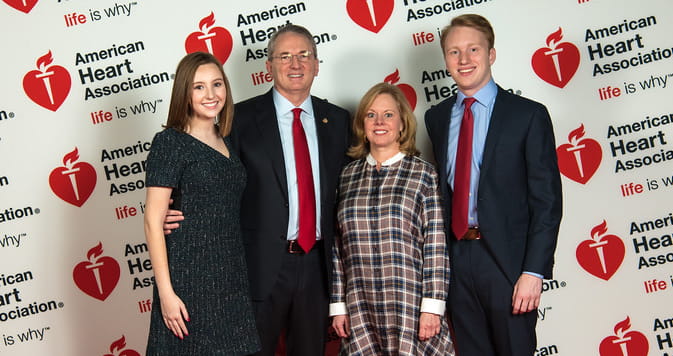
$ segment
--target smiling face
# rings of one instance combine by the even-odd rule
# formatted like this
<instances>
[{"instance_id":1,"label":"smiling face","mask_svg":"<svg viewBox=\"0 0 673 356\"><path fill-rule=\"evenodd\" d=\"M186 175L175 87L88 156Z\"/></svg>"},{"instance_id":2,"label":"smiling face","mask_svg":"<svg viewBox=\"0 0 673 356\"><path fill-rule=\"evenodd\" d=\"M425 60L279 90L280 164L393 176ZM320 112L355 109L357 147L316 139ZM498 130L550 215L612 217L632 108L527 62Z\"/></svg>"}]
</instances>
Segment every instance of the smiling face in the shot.
<instances>
[{"instance_id":1,"label":"smiling face","mask_svg":"<svg viewBox=\"0 0 673 356\"><path fill-rule=\"evenodd\" d=\"M220 70L214 63L207 63L199 66L196 71L194 77L191 90L191 97L190 104L193 112L192 119L206 119L213 120L220 112L224 107L227 94L224 79Z\"/></svg>"},{"instance_id":2,"label":"smiling face","mask_svg":"<svg viewBox=\"0 0 673 356\"><path fill-rule=\"evenodd\" d=\"M468 96L473 96L476 92L487 84L491 78L491 65L494 63L496 56L494 47L489 49L489 44L484 34L476 29L464 26L457 26L452 28L446 37L443 48L446 66L461 92Z\"/></svg>"},{"instance_id":3,"label":"smiling face","mask_svg":"<svg viewBox=\"0 0 673 356\"><path fill-rule=\"evenodd\" d=\"M311 87L314 77L318 75L319 64L312 49L312 45L306 37L300 34L292 32L286 32L277 37L273 51L270 58L266 62L267 71L273 75L274 85L277 91L295 105L299 105L309 96ZM311 56L305 61L300 61L296 55L307 51L312 52ZM279 56L285 54L293 55L289 63L281 63Z\"/></svg>"},{"instance_id":4,"label":"smiling face","mask_svg":"<svg viewBox=\"0 0 673 356\"><path fill-rule=\"evenodd\" d=\"M373 101L365 115L364 122L364 127L365 135L370 144L370 151L386 151L395 153L400 151L400 141L399 143L400 134L404 127L400 114L400 110L398 104L390 94L379 94Z\"/></svg>"}]
</instances>

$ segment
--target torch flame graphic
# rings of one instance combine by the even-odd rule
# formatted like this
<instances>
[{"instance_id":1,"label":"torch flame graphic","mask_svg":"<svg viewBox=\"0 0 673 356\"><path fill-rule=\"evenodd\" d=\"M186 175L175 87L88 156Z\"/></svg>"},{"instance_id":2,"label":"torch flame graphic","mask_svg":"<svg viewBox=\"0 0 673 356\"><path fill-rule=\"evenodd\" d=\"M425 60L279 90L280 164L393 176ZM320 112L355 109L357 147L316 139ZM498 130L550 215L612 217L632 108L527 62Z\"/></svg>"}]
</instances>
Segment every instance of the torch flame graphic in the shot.
<instances>
[{"instance_id":1,"label":"torch flame graphic","mask_svg":"<svg viewBox=\"0 0 673 356\"><path fill-rule=\"evenodd\" d=\"M88 251L87 256L91 264L86 266L86 269L90 269L93 273L95 278L98 289L101 295L104 293L103 290L102 281L99 268L104 264L101 262L97 262L97 257L101 255L103 251L102 246L102 242L98 242L100 243Z\"/></svg>"},{"instance_id":2,"label":"torch flame graphic","mask_svg":"<svg viewBox=\"0 0 673 356\"><path fill-rule=\"evenodd\" d=\"M203 34L197 37L200 40L204 40L206 46L209 53L213 55L213 49L212 38L216 36L216 33L209 33L210 28L214 25L214 20L215 20L213 11L211 14L200 21L199 26Z\"/></svg>"},{"instance_id":3,"label":"torch flame graphic","mask_svg":"<svg viewBox=\"0 0 673 356\"><path fill-rule=\"evenodd\" d=\"M569 142L574 146L566 148L566 152L572 152L575 158L577 165L579 171L580 177L584 177L583 167L581 154L581 150L587 146L585 145L578 145L577 143L580 138L584 136L584 128L582 123L581 126L571 132L568 137Z\"/></svg>"},{"instance_id":4,"label":"torch flame graphic","mask_svg":"<svg viewBox=\"0 0 673 356\"><path fill-rule=\"evenodd\" d=\"M65 155L63 159L63 162L66 168L68 169L61 172L62 175L67 175L70 181L76 200L78 201L80 200L77 181L76 174L81 169L77 168L73 168L73 163L79 158L78 153L77 146L73 151Z\"/></svg>"},{"instance_id":5,"label":"torch flame graphic","mask_svg":"<svg viewBox=\"0 0 673 356\"><path fill-rule=\"evenodd\" d=\"M544 54L551 57L554 64L555 69L557 76L558 81L561 82L562 78L559 59L558 57L561 52L563 52L563 48L555 48L557 43L562 39L562 30L560 26L557 31L549 35L547 39L547 44L550 49L549 51L544 52Z\"/></svg>"},{"instance_id":6,"label":"torch flame graphic","mask_svg":"<svg viewBox=\"0 0 673 356\"><path fill-rule=\"evenodd\" d=\"M609 242L607 241L602 241L599 236L603 235L607 230L607 224L604 219L603 222L592 229L592 239L595 241L588 246L596 249L596 253L600 261L603 272L607 274L607 268L605 258L605 253L602 248Z\"/></svg>"},{"instance_id":7,"label":"torch flame graphic","mask_svg":"<svg viewBox=\"0 0 673 356\"><path fill-rule=\"evenodd\" d=\"M51 85L50 81L50 77L56 74L52 71L48 71L48 65L53 62L51 51L48 52L48 53L38 59L37 66L41 73L36 75L36 78L42 79L44 85L48 95L50 102L52 105L55 103Z\"/></svg>"}]
</instances>

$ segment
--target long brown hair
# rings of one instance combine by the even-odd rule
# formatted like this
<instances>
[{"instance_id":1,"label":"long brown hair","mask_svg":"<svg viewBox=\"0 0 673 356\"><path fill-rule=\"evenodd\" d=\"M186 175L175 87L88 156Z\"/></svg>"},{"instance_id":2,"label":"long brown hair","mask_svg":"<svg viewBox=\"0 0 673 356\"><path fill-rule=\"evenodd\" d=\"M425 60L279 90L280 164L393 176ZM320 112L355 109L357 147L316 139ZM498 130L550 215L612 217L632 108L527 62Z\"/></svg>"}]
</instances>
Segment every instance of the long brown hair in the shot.
<instances>
[{"instance_id":1,"label":"long brown hair","mask_svg":"<svg viewBox=\"0 0 673 356\"><path fill-rule=\"evenodd\" d=\"M386 83L378 83L368 90L361 99L355 114L352 127L353 133L353 144L349 149L347 155L354 159L362 159L371 151L366 139L364 124L365 117L374 100L381 94L390 94L397 104L403 126L403 129L399 136L400 151L407 155L414 156L420 154L415 144L416 132L416 120L412 110L406 98L403 93L397 86Z\"/></svg>"},{"instance_id":2,"label":"long brown hair","mask_svg":"<svg viewBox=\"0 0 673 356\"><path fill-rule=\"evenodd\" d=\"M215 64L221 73L225 84L226 92L226 97L223 109L220 113L218 120L219 134L222 136L227 136L231 130L234 106L231 91L231 86L219 60L211 54L203 52L195 52L189 54L182 58L177 67L173 85L167 121L164 127L177 129L182 132L186 131L190 119L194 113L191 103L191 100L194 77L197 70L201 65L210 64Z\"/></svg>"}]
</instances>

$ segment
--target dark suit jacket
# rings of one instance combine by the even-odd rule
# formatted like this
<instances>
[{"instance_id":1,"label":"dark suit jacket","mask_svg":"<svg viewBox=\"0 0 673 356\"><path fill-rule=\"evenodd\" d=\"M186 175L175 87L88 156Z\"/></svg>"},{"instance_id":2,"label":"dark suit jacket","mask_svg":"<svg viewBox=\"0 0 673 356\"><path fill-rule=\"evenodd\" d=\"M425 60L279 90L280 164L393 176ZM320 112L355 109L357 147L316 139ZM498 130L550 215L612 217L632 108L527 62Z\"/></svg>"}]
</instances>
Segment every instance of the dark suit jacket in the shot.
<instances>
[{"instance_id":1,"label":"dark suit jacket","mask_svg":"<svg viewBox=\"0 0 673 356\"><path fill-rule=\"evenodd\" d=\"M560 177L555 150L555 141L550 117L545 107L541 104L510 93L499 87L495 102L485 144L479 183L477 208L480 227L486 245L499 266L514 285L523 271L535 272L551 278L557 238L562 212L562 198ZM425 116L426 127L433 145L434 154L439 167L441 191L445 202L446 226L450 226L452 192L447 182L447 151L451 113L456 96L447 99L429 109ZM454 239L449 238L449 249Z\"/></svg>"},{"instance_id":2,"label":"dark suit jacket","mask_svg":"<svg viewBox=\"0 0 673 356\"><path fill-rule=\"evenodd\" d=\"M258 301L266 299L276 281L283 255L287 253L286 237L288 225L288 192L284 158L273 99L272 90L264 94L236 104L231 137L234 150L239 156L246 168L247 176L247 184L242 197L241 216L242 235L246 254L252 299ZM316 97L312 97L318 139L320 171L321 216L319 220L321 235L324 240L325 252L326 269L323 273L331 274L331 247L334 240L334 211L338 178L342 167L346 161L346 152L349 142L350 115L347 111Z\"/></svg>"}]
</instances>

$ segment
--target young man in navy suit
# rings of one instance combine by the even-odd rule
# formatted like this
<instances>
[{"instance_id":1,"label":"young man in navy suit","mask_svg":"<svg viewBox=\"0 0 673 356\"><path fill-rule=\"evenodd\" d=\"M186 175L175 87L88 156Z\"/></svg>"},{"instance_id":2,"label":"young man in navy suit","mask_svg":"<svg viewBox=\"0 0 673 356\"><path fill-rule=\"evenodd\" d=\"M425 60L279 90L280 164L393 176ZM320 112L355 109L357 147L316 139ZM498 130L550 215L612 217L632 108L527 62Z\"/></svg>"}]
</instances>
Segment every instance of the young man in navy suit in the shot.
<instances>
[{"instance_id":1,"label":"young man in navy suit","mask_svg":"<svg viewBox=\"0 0 673 356\"><path fill-rule=\"evenodd\" d=\"M460 356L516 356L533 355L536 347L535 328L543 278L551 278L555 251L562 211L562 195L551 118L543 105L503 90L492 80L491 67L495 60L494 33L488 20L478 15L469 14L456 17L442 30L441 43L446 65L459 90L458 94L441 102L426 112L425 120L440 174L440 188L444 197L446 225L451 231L447 234L452 272L449 290L449 310L454 330L456 353ZM468 98L476 99L470 107L472 120L471 137L471 153L464 169L469 178L465 185L465 219L457 219L454 191L459 140L464 137L461 128Z\"/></svg>"}]
</instances>

